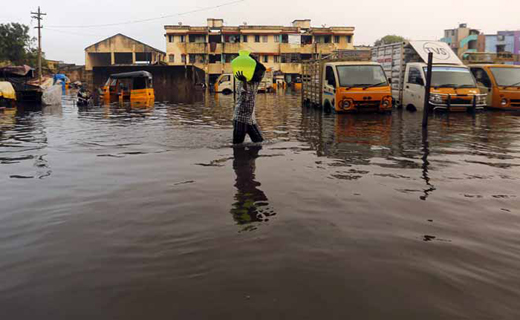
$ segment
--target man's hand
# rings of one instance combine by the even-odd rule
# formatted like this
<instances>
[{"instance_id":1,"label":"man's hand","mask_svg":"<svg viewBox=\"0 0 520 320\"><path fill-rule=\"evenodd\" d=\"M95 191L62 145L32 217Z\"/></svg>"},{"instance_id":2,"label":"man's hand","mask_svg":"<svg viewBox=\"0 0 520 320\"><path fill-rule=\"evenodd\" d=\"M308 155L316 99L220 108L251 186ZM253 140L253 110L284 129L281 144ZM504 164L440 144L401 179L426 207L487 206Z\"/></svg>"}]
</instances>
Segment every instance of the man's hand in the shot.
<instances>
[{"instance_id":1,"label":"man's hand","mask_svg":"<svg viewBox=\"0 0 520 320\"><path fill-rule=\"evenodd\" d=\"M243 72L239 71L237 73L236 71L235 77L236 79L245 83L247 82L247 80L245 76L244 77Z\"/></svg>"}]
</instances>

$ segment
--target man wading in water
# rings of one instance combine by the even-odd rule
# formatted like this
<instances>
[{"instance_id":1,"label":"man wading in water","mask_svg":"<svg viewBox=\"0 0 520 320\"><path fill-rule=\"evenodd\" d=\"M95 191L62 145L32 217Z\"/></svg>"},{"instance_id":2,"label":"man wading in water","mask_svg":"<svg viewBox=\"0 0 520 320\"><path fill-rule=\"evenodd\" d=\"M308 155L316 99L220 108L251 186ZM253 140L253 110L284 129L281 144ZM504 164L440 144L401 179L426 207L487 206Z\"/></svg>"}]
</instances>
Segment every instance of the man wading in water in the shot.
<instances>
[{"instance_id":1,"label":"man wading in water","mask_svg":"<svg viewBox=\"0 0 520 320\"><path fill-rule=\"evenodd\" d=\"M266 69L264 65L260 63L257 59L251 56L256 62L255 72L250 82L248 82L242 72L237 72L235 76L239 81L238 90L238 97L234 112L233 123L234 127L233 136L233 144L240 144L244 142L246 134L248 134L253 142L258 143L264 140L255 119L255 103L258 87L265 73Z\"/></svg>"}]
</instances>

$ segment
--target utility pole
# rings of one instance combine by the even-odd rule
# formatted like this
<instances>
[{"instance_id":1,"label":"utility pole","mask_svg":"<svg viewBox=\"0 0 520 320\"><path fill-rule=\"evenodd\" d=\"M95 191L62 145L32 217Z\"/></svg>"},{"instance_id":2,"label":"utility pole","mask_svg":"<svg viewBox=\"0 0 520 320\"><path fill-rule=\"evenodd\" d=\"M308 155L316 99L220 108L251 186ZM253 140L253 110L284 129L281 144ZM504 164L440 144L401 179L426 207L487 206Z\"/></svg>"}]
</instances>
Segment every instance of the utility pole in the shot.
<instances>
[{"instance_id":1,"label":"utility pole","mask_svg":"<svg viewBox=\"0 0 520 320\"><path fill-rule=\"evenodd\" d=\"M38 26L34 28L38 29L38 69L39 85L43 84L42 83L42 60L41 39L41 29L43 28L41 25L41 20L43 20L42 16L46 15L46 13L42 13L40 9L40 7L38 7L38 11L36 12L31 12L34 16L31 17L34 18L38 20Z\"/></svg>"}]
</instances>

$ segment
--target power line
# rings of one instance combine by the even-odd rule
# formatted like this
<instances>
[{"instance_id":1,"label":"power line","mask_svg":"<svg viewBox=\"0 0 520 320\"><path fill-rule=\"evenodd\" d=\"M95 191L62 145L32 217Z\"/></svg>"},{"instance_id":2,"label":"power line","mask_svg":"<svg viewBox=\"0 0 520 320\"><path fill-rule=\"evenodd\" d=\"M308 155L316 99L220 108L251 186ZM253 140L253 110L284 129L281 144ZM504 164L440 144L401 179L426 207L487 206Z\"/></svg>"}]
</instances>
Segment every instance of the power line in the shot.
<instances>
[{"instance_id":1,"label":"power line","mask_svg":"<svg viewBox=\"0 0 520 320\"><path fill-rule=\"evenodd\" d=\"M248 0L238 0L234 1L221 4L214 6L197 9L181 13L166 15L158 17L144 19L127 21L125 22L105 24L91 25L85 25L51 26L49 27L56 28L88 28L107 27L132 24L140 23L158 20L169 18L176 16L180 16L195 13L201 12L231 5L247 1Z\"/></svg>"},{"instance_id":2,"label":"power line","mask_svg":"<svg viewBox=\"0 0 520 320\"><path fill-rule=\"evenodd\" d=\"M66 34L81 36L91 36L100 37L104 37L104 35L95 34L85 33L80 33L76 32L66 31L61 30L48 27L45 27L45 29L51 31Z\"/></svg>"}]
</instances>

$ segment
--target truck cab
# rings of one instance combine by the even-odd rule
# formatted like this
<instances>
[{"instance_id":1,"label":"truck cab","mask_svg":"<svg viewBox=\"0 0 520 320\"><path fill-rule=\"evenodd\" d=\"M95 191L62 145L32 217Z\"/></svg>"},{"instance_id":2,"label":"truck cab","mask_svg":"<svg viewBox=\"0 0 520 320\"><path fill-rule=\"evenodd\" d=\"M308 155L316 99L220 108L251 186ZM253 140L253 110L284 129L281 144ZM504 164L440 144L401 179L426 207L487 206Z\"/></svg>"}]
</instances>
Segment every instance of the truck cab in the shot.
<instances>
[{"instance_id":1,"label":"truck cab","mask_svg":"<svg viewBox=\"0 0 520 320\"><path fill-rule=\"evenodd\" d=\"M321 104L326 111L333 110L337 112L373 111L380 112L391 111L392 107L392 98L390 85L386 77L384 70L380 64L372 62L342 62L326 62L323 67L322 92Z\"/></svg>"},{"instance_id":2,"label":"truck cab","mask_svg":"<svg viewBox=\"0 0 520 320\"><path fill-rule=\"evenodd\" d=\"M485 95L481 95L474 78L469 68L463 65L439 64L434 64L432 71L432 78L430 94L430 104L434 110L463 111L474 108L483 108L485 105ZM413 111L424 109L425 90L425 86L427 70L427 64L423 63L407 63L405 72L403 96L403 106L408 110Z\"/></svg>"},{"instance_id":3,"label":"truck cab","mask_svg":"<svg viewBox=\"0 0 520 320\"><path fill-rule=\"evenodd\" d=\"M483 64L481 65L471 65L469 66L477 82L478 87L480 91L487 94L486 104L488 108L503 110L520 110L520 66L501 64Z\"/></svg>"},{"instance_id":4,"label":"truck cab","mask_svg":"<svg viewBox=\"0 0 520 320\"><path fill-rule=\"evenodd\" d=\"M230 94L234 92L235 86L235 79L233 75L231 74L223 74L218 77L214 87L216 93Z\"/></svg>"}]
</instances>

